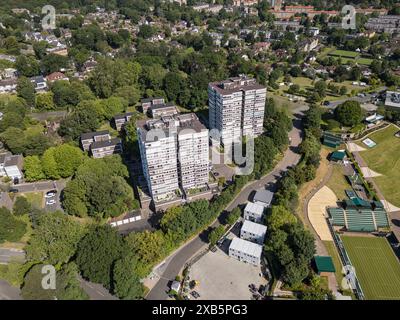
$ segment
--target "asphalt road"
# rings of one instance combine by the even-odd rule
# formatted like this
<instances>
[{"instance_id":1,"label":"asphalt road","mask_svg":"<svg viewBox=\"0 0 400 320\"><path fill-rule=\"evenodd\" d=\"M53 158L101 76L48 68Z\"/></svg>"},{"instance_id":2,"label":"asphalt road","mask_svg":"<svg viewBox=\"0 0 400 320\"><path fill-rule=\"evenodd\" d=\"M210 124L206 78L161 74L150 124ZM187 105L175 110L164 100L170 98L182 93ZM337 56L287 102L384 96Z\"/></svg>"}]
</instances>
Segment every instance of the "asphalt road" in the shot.
<instances>
[{"instance_id":1,"label":"asphalt road","mask_svg":"<svg viewBox=\"0 0 400 320\"><path fill-rule=\"evenodd\" d=\"M19 193L38 192L46 192L52 190L57 190L56 196L50 199L57 201L55 203L50 205L46 204L46 198L45 201L45 210L50 211L62 210L61 203L61 199L60 199L62 191L65 188L66 182L65 180L59 180L57 181L47 181L31 183L23 183L12 186L14 190L15 188Z\"/></svg>"},{"instance_id":2,"label":"asphalt road","mask_svg":"<svg viewBox=\"0 0 400 320\"><path fill-rule=\"evenodd\" d=\"M277 165L273 171L261 179L250 184L242 190L240 194L235 199L225 210L231 211L236 207L247 202L253 196L254 190L264 187L270 190L274 191L276 187L276 181L287 168L296 165L300 159L300 155L296 152L302 140L301 112L309 107L302 106L293 111L295 115L294 122L294 129L288 134L291 139L291 144L281 161ZM164 264L156 272L160 277L157 283L147 295L146 299L151 300L166 300L168 297L167 293L169 290L168 283L176 277L189 259L197 252L207 245L207 235L210 230L206 230L184 246L172 256L167 258ZM218 219L211 227L215 227L219 225Z\"/></svg>"},{"instance_id":3,"label":"asphalt road","mask_svg":"<svg viewBox=\"0 0 400 320\"><path fill-rule=\"evenodd\" d=\"M327 106L325 107L331 108L335 108L340 104L344 103L346 101L357 101L362 104L363 103L367 103L371 101L371 94L366 94L366 96L364 97L353 97L346 99L333 101Z\"/></svg>"},{"instance_id":4,"label":"asphalt road","mask_svg":"<svg viewBox=\"0 0 400 320\"><path fill-rule=\"evenodd\" d=\"M21 262L25 260L25 255L24 251L15 249L12 249L0 248L0 264L6 264L10 262L11 261L21 261Z\"/></svg>"},{"instance_id":5,"label":"asphalt road","mask_svg":"<svg viewBox=\"0 0 400 320\"><path fill-rule=\"evenodd\" d=\"M118 300L118 298L110 294L107 289L106 289L100 284L92 283L87 281L80 277L78 279L82 288L89 296L90 300Z\"/></svg>"},{"instance_id":6,"label":"asphalt road","mask_svg":"<svg viewBox=\"0 0 400 320\"><path fill-rule=\"evenodd\" d=\"M22 300L20 296L20 290L17 288L13 287L3 280L0 280L0 300Z\"/></svg>"}]
</instances>

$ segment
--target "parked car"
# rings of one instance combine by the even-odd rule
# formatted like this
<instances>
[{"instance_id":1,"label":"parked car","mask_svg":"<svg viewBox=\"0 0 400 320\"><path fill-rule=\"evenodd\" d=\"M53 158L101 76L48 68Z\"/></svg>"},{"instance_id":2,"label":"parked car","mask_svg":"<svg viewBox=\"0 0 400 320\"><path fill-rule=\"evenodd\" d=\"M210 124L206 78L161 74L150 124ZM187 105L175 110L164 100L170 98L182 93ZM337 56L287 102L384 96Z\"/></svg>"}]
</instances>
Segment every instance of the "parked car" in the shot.
<instances>
[{"instance_id":1,"label":"parked car","mask_svg":"<svg viewBox=\"0 0 400 320\"><path fill-rule=\"evenodd\" d=\"M53 199L48 200L46 201L46 205L53 205L57 202Z\"/></svg>"},{"instance_id":2,"label":"parked car","mask_svg":"<svg viewBox=\"0 0 400 320\"><path fill-rule=\"evenodd\" d=\"M18 189L12 188L8 190L10 191L8 192L13 193L18 193L19 192Z\"/></svg>"},{"instance_id":3,"label":"parked car","mask_svg":"<svg viewBox=\"0 0 400 320\"><path fill-rule=\"evenodd\" d=\"M191 294L195 299L199 298L200 296L200 294L196 291L192 291Z\"/></svg>"},{"instance_id":4,"label":"parked car","mask_svg":"<svg viewBox=\"0 0 400 320\"><path fill-rule=\"evenodd\" d=\"M48 191L45 195L45 198L51 198L55 196L57 192L56 190L50 190L52 191Z\"/></svg>"}]
</instances>

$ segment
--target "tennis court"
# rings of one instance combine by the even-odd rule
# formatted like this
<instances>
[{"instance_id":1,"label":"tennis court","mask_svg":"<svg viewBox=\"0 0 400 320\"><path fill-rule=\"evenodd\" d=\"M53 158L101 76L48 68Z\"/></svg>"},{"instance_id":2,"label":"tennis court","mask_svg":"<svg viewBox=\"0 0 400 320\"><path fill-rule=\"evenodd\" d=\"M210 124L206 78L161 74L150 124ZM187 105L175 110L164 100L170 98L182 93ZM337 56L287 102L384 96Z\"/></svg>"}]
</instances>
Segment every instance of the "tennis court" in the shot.
<instances>
[{"instance_id":1,"label":"tennis court","mask_svg":"<svg viewBox=\"0 0 400 320\"><path fill-rule=\"evenodd\" d=\"M344 246L353 265L365 296L369 300L395 300L400 299L400 264L397 258L389 244L386 238L355 236L341 236Z\"/></svg>"}]
</instances>

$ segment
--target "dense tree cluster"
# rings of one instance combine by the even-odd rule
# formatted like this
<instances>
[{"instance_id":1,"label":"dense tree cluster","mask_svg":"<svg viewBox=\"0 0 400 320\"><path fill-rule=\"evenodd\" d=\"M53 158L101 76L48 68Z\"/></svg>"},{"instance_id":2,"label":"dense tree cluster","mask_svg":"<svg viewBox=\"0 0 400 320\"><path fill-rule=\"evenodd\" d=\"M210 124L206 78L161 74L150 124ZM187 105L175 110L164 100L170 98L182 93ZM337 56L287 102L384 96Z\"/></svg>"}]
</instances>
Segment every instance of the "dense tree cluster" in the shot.
<instances>
[{"instance_id":1,"label":"dense tree cluster","mask_svg":"<svg viewBox=\"0 0 400 320\"><path fill-rule=\"evenodd\" d=\"M47 149L44 153L42 157L36 156L29 156L25 158L24 170L26 181L35 181L43 179L55 180L72 176L76 170L84 161L84 155L80 148L66 144L65 144Z\"/></svg>"},{"instance_id":2,"label":"dense tree cluster","mask_svg":"<svg viewBox=\"0 0 400 320\"><path fill-rule=\"evenodd\" d=\"M115 155L109 157L98 159L93 158L87 159L79 166L75 175L72 180L68 182L64 192L63 206L69 214L81 217L89 216L99 218L115 217L121 215L129 210L137 208L138 204L133 197L133 191L131 187L125 179L128 178L128 170L123 164L120 155Z\"/></svg>"},{"instance_id":3,"label":"dense tree cluster","mask_svg":"<svg viewBox=\"0 0 400 320\"><path fill-rule=\"evenodd\" d=\"M77 266L73 262L63 265L61 269L56 272L56 282L55 289L44 289L42 285L43 276L42 269L45 265L41 264L36 264L27 272L24 279L24 283L21 289L21 295L26 300L86 300L90 299L80 286L78 278L77 279L78 271Z\"/></svg>"},{"instance_id":4,"label":"dense tree cluster","mask_svg":"<svg viewBox=\"0 0 400 320\"><path fill-rule=\"evenodd\" d=\"M7 208L1 206L0 211L0 243L7 241L11 242L15 242L19 241L26 231L26 224L22 221L18 220Z\"/></svg>"},{"instance_id":5,"label":"dense tree cluster","mask_svg":"<svg viewBox=\"0 0 400 320\"><path fill-rule=\"evenodd\" d=\"M359 102L355 101L346 101L335 108L335 116L336 120L342 124L343 126L352 127L358 124L360 124L363 118L363 112Z\"/></svg>"}]
</instances>

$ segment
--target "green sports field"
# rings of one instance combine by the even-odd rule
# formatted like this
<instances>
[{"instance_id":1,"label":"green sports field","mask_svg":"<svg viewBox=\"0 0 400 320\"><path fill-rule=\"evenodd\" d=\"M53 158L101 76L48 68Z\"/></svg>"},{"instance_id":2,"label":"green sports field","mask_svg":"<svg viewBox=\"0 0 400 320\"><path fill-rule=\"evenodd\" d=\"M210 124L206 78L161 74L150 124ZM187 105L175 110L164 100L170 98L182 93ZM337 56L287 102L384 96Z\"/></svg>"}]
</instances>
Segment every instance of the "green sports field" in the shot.
<instances>
[{"instance_id":1,"label":"green sports field","mask_svg":"<svg viewBox=\"0 0 400 320\"><path fill-rule=\"evenodd\" d=\"M372 134L367 137L377 143L376 147L370 148L366 147L363 143L358 142L359 145L367 150L360 152L361 157L365 160L370 169L382 175L373 178L386 199L393 205L400 207L400 190L396 187L400 179L400 160L399 156L400 152L400 138L395 137L395 133L399 131L399 129L393 125L392 125L385 129Z\"/></svg>"},{"instance_id":2,"label":"green sports field","mask_svg":"<svg viewBox=\"0 0 400 320\"><path fill-rule=\"evenodd\" d=\"M400 299L400 264L388 242L385 238L369 237L342 236L341 238L344 244L345 248L354 267L366 299L371 300L389 300Z\"/></svg>"}]
</instances>

